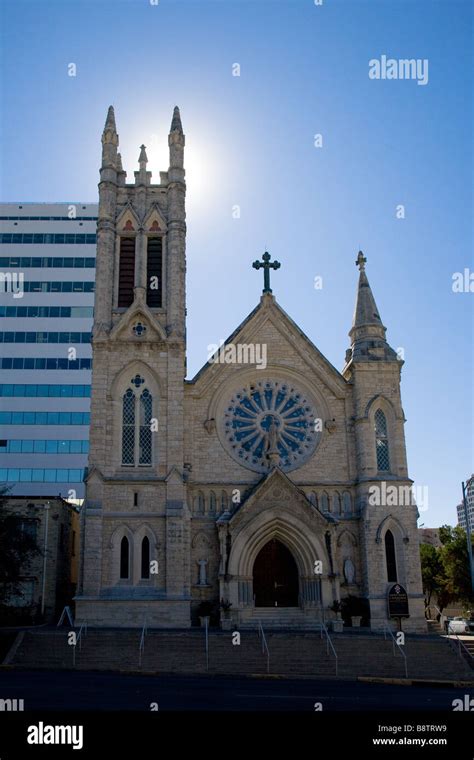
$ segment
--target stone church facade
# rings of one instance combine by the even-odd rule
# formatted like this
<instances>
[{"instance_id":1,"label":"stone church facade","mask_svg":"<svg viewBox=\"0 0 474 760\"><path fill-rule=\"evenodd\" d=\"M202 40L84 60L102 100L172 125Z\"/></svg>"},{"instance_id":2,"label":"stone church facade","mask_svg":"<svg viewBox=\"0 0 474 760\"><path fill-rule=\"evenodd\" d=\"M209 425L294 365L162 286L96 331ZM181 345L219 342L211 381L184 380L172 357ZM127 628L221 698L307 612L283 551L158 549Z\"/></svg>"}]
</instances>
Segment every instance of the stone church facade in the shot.
<instances>
[{"instance_id":1,"label":"stone church facade","mask_svg":"<svg viewBox=\"0 0 474 760\"><path fill-rule=\"evenodd\" d=\"M142 145L134 183L128 184L121 164L114 112L110 107L103 134L100 179L89 464L81 530L81 568L76 605L77 619L93 625L134 626L190 627L205 602L220 606L221 618L234 627L256 626L264 610L291 626L307 626L336 617L330 606L348 596L368 600L371 628L382 629L388 620L387 591L396 581L408 591L410 613L403 630L425 630L417 525L417 508L406 496L413 482L408 477L400 387L401 362L388 342L365 271L365 257L358 253L359 279L353 323L344 367L339 373L279 306L269 287L269 256L254 266L265 268L265 288L257 306L192 380L186 380L185 221L184 137L178 108L174 112L169 137L170 165L153 185Z\"/></svg>"}]
</instances>

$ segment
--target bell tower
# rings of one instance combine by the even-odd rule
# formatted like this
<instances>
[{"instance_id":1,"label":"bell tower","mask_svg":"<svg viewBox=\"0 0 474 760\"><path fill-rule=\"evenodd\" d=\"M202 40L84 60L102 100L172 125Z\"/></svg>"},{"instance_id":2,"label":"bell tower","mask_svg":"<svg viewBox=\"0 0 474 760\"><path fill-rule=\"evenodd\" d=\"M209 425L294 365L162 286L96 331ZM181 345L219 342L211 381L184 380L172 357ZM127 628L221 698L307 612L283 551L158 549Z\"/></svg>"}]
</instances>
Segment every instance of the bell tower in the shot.
<instances>
[{"instance_id":1,"label":"bell tower","mask_svg":"<svg viewBox=\"0 0 474 760\"><path fill-rule=\"evenodd\" d=\"M106 622L106 611L99 599L122 599L121 622L134 624L137 606L131 600L156 600L155 612L148 610L149 620L162 621L161 601L171 598L177 608L174 613L175 624L182 612L183 624L188 624L189 588L187 552L188 518L185 500L183 438L185 355L185 205L184 136L178 106L174 109L169 136L169 170L160 174L160 182L153 185L145 145L141 145L133 183L128 183L122 164L113 106L109 107L102 137L102 161L100 171L94 323L92 335L93 359L89 466L83 514L79 614L89 621ZM92 610L83 598L96 599Z\"/></svg>"}]
</instances>

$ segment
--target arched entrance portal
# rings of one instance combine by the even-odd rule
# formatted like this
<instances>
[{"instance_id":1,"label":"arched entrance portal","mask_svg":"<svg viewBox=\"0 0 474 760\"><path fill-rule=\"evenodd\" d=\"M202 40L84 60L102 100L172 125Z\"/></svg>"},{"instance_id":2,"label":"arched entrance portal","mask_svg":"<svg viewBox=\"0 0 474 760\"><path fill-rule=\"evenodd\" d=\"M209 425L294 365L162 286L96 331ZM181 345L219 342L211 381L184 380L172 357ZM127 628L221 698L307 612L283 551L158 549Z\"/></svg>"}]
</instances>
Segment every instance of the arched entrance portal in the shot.
<instances>
[{"instance_id":1,"label":"arched entrance portal","mask_svg":"<svg viewBox=\"0 0 474 760\"><path fill-rule=\"evenodd\" d=\"M295 561L291 552L283 543L276 539L271 539L259 552L255 560L253 570L253 590L256 607L283 607L298 606L298 594L299 590L298 571Z\"/></svg>"}]
</instances>

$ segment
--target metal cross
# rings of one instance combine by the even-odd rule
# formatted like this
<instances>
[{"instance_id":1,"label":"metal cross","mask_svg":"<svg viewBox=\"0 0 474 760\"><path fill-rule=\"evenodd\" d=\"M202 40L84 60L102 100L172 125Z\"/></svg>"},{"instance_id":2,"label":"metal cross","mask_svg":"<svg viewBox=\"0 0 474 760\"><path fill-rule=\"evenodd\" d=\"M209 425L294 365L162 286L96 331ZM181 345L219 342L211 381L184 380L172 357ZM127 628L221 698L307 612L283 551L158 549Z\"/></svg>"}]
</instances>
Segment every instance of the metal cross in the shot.
<instances>
[{"instance_id":1,"label":"metal cross","mask_svg":"<svg viewBox=\"0 0 474 760\"><path fill-rule=\"evenodd\" d=\"M263 268L264 270L264 284L263 293L272 293L270 286L270 268L276 269L280 268L281 264L277 261L270 262L270 255L267 251L262 255L263 262L256 260L258 261L253 262L252 267L258 270L258 269Z\"/></svg>"}]
</instances>

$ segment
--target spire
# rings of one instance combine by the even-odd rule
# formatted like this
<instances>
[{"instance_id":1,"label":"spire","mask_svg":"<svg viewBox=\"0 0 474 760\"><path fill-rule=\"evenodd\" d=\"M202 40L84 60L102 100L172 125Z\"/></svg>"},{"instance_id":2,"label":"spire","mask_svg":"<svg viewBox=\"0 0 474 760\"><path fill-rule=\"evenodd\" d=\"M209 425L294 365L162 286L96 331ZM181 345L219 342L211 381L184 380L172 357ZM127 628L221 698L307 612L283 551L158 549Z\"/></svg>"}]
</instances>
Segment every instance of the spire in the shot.
<instances>
[{"instance_id":1,"label":"spire","mask_svg":"<svg viewBox=\"0 0 474 760\"><path fill-rule=\"evenodd\" d=\"M175 106L168 139L170 158L168 177L170 182L184 182L185 173L184 170L184 153L185 137L183 132L179 108Z\"/></svg>"},{"instance_id":2,"label":"spire","mask_svg":"<svg viewBox=\"0 0 474 760\"><path fill-rule=\"evenodd\" d=\"M359 280L352 325L349 335L351 339L351 348L347 353L346 360L360 360L364 361L375 360L393 361L397 359L397 355L388 344L385 337L386 329L382 322L369 282L365 270L367 260L362 251L359 251L355 264L359 269Z\"/></svg>"},{"instance_id":3,"label":"spire","mask_svg":"<svg viewBox=\"0 0 474 760\"><path fill-rule=\"evenodd\" d=\"M104 131L107 129L111 129L112 131L116 132L116 128L114 108L111 104L108 109L107 116L105 124Z\"/></svg>"},{"instance_id":4,"label":"spire","mask_svg":"<svg viewBox=\"0 0 474 760\"><path fill-rule=\"evenodd\" d=\"M135 180L135 184L150 185L151 172L146 171L146 166L148 162L145 145L142 144L140 147L139 162L139 172L134 172Z\"/></svg>"},{"instance_id":5,"label":"spire","mask_svg":"<svg viewBox=\"0 0 474 760\"><path fill-rule=\"evenodd\" d=\"M143 168L146 168L146 165L148 162L145 145L142 144L140 147L139 164L141 169L143 163Z\"/></svg>"},{"instance_id":6,"label":"spire","mask_svg":"<svg viewBox=\"0 0 474 760\"><path fill-rule=\"evenodd\" d=\"M352 325L353 328L359 328L363 326L373 325L385 331L369 284L365 270L366 259L360 250L355 264L359 269L359 280L357 296ZM382 337L386 334L384 331Z\"/></svg>"},{"instance_id":7,"label":"spire","mask_svg":"<svg viewBox=\"0 0 474 760\"><path fill-rule=\"evenodd\" d=\"M176 131L183 135L183 132L181 120L179 107L175 106L174 110L170 129L170 133L171 133Z\"/></svg>"},{"instance_id":8,"label":"spire","mask_svg":"<svg viewBox=\"0 0 474 760\"><path fill-rule=\"evenodd\" d=\"M116 171L117 153L117 149L119 142L119 138L116 130L115 117L113 106L109 106L106 120L101 140L102 142L102 169L106 170ZM108 171L102 177L103 180L116 181L116 177Z\"/></svg>"}]
</instances>

